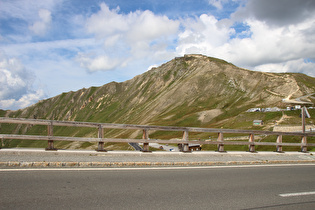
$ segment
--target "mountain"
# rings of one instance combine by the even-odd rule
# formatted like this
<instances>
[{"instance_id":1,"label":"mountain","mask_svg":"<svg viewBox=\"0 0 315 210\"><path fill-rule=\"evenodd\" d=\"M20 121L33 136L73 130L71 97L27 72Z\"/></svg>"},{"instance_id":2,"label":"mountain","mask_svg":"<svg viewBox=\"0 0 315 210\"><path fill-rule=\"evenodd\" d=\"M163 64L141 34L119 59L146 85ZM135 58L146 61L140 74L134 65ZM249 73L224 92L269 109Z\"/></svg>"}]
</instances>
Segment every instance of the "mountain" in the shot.
<instances>
[{"instance_id":1,"label":"mountain","mask_svg":"<svg viewBox=\"0 0 315 210\"><path fill-rule=\"evenodd\" d=\"M92 87L74 92L63 93L55 97L40 101L32 106L16 111L1 111L0 115L10 117L49 119L60 120L117 123L186 126L235 128L252 129L252 120L258 118L268 121L265 126L258 129L269 129L272 124L282 116L282 112L265 114L259 113L245 113L250 108L259 107L263 108L272 107L285 107L289 105L282 102L283 98L295 98L307 95L315 92L315 78L295 73L268 73L246 70L220 59L199 55L186 55L182 57L178 57L156 68L150 70L127 81L119 83L112 82L99 87ZM60 128L54 131L55 135L96 136L95 132L87 129L75 130ZM136 138L141 135L140 131L131 131L110 130L105 132L108 136ZM31 126L21 126L10 129L14 132L25 133L46 133L41 129L36 129ZM149 136L158 137L174 137L174 134L168 134L161 132L154 132ZM315 102L314 97L310 96L302 99L306 101Z\"/></svg>"}]
</instances>

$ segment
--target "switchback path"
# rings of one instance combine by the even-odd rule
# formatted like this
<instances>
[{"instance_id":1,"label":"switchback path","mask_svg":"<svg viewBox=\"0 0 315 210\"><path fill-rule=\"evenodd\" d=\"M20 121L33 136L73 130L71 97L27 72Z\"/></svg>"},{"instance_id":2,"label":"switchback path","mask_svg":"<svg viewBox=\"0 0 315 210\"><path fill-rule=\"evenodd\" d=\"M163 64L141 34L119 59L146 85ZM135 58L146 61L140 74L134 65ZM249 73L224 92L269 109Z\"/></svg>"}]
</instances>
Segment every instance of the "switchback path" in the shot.
<instances>
[{"instance_id":1,"label":"switchback path","mask_svg":"<svg viewBox=\"0 0 315 210\"><path fill-rule=\"evenodd\" d=\"M205 166L228 165L250 165L273 164L315 164L315 154L312 152L307 153L295 152L275 153L277 152L259 152L255 153L245 152L228 152L222 153L210 151L201 151L189 153L173 152L162 152L158 151L154 152L146 153L135 151L119 151L99 152L87 150L69 150L47 151L43 149L0 149L0 168L25 167L23 168L32 167L103 167L151 167L174 166Z\"/></svg>"}]
</instances>

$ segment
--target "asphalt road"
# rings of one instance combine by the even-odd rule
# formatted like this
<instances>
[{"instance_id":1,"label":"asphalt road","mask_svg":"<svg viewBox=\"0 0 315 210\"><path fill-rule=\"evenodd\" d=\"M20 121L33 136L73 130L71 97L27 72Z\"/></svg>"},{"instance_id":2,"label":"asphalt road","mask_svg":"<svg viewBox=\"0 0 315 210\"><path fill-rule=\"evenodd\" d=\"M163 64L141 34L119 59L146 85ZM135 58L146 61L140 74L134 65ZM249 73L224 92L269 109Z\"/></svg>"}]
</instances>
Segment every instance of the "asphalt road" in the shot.
<instances>
[{"instance_id":1,"label":"asphalt road","mask_svg":"<svg viewBox=\"0 0 315 210\"><path fill-rule=\"evenodd\" d=\"M0 209L315 209L315 165L295 165L293 166L261 166L186 168L159 168L151 169L145 168L135 169L75 169L0 169ZM287 194L289 193L302 193L300 194Z\"/></svg>"}]
</instances>

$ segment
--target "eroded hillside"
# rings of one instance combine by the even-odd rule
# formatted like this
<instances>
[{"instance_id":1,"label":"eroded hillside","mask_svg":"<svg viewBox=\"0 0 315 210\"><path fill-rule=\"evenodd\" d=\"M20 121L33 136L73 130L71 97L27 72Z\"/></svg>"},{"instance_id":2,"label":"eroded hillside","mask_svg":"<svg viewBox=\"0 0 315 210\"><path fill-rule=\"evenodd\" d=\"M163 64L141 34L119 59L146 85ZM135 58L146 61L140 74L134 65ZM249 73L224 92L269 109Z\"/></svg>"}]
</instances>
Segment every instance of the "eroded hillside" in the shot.
<instances>
[{"instance_id":1,"label":"eroded hillside","mask_svg":"<svg viewBox=\"0 0 315 210\"><path fill-rule=\"evenodd\" d=\"M198 55L186 55L182 57L176 58L156 68L150 70L127 81L120 83L112 82L99 87L93 87L73 92L64 93L55 97L40 102L24 109L16 111L8 111L2 114L11 117L82 121L139 124L212 127L224 127L226 121L231 121L251 107L284 107L288 105L282 103L282 99L302 96L315 92L315 78L300 74L280 74L257 72L239 68L230 63L219 59ZM138 137L139 132L127 131L107 131L105 135ZM31 131L31 127L27 127L22 130L17 128L13 132L27 133ZM91 136L96 135L91 131L86 131L82 136ZM303 99L315 102L313 96ZM77 131L68 131L72 135L76 135Z\"/></svg>"}]
</instances>

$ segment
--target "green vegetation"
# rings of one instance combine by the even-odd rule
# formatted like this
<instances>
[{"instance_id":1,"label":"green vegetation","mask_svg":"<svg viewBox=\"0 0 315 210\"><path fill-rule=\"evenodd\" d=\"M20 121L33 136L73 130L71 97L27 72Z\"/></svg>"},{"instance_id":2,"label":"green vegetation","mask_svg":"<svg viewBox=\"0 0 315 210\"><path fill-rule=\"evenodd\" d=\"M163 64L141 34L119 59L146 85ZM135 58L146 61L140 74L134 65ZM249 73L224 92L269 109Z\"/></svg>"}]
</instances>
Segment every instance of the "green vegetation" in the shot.
<instances>
[{"instance_id":1,"label":"green vegetation","mask_svg":"<svg viewBox=\"0 0 315 210\"><path fill-rule=\"evenodd\" d=\"M279 107L284 108L289 105L281 103L281 99L292 93L288 91L288 83L295 80L301 93L306 95L315 90L315 79L302 74L268 74L241 69L223 60L199 55L188 55L181 58L176 58L171 61L123 83L113 82L100 87L93 87L79 90L75 92L63 93L55 97L41 101L34 105L27 108L15 111L0 110L0 117L6 116L18 118L31 118L55 120L80 121L111 123L157 125L235 129L258 130L272 130L281 118L280 125L301 125L300 111L268 112L261 112L247 113L247 109L257 107ZM0 133L12 134L47 135L47 126L0 124ZM97 129L91 128L60 127L56 126L53 131L55 136L97 137ZM104 129L104 136L114 138L142 138L142 133L134 130ZM4 140L4 147L46 147L48 142L36 141ZM84 142L80 143L66 142L56 142L56 147L63 148L76 148L93 149L97 148L97 143ZM182 132L151 131L149 137L153 139L161 139L182 138ZM218 138L216 133L189 133L189 140L197 139L206 140ZM104 146L110 150L132 150L128 144L114 143L108 143ZM213 110L219 112L202 120L200 117L202 112L207 112ZM225 150L248 150L248 146L227 146ZM307 124L314 124L315 110L308 110L313 118L305 120ZM253 120L264 120L264 126L253 126ZM203 149L216 150L216 145L204 145ZM257 150L274 150L274 147L264 147L258 146ZM275 141L274 137L267 137L262 141ZM235 134L227 134L226 137L239 136ZM314 98L308 98L314 102ZM293 86L294 91L298 88Z\"/></svg>"},{"instance_id":2,"label":"green vegetation","mask_svg":"<svg viewBox=\"0 0 315 210\"><path fill-rule=\"evenodd\" d=\"M234 66L233 64L221 59L216 58L212 57L207 58L211 61L221 64L229 65L233 65Z\"/></svg>"},{"instance_id":3,"label":"green vegetation","mask_svg":"<svg viewBox=\"0 0 315 210\"><path fill-rule=\"evenodd\" d=\"M0 110L0 117L5 117L6 111L1 109Z\"/></svg>"}]
</instances>

